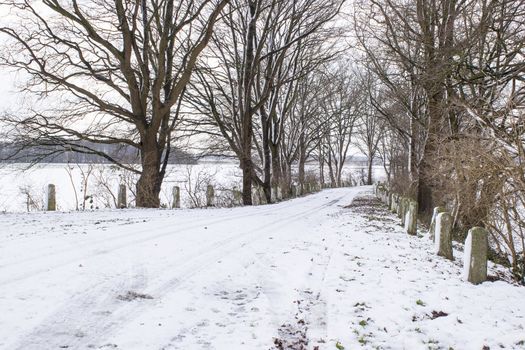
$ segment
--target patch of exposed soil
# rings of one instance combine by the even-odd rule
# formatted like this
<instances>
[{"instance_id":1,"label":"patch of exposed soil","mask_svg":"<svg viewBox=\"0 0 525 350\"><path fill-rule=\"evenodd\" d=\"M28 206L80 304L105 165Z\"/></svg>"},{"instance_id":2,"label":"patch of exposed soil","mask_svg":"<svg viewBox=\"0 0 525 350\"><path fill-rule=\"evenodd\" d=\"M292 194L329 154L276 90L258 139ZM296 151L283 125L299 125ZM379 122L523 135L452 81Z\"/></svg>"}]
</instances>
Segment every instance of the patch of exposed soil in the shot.
<instances>
[{"instance_id":1,"label":"patch of exposed soil","mask_svg":"<svg viewBox=\"0 0 525 350\"><path fill-rule=\"evenodd\" d=\"M139 299L153 299L153 297L151 295L139 293L132 291L128 291L126 294L117 296L117 299L123 301L131 301Z\"/></svg>"}]
</instances>

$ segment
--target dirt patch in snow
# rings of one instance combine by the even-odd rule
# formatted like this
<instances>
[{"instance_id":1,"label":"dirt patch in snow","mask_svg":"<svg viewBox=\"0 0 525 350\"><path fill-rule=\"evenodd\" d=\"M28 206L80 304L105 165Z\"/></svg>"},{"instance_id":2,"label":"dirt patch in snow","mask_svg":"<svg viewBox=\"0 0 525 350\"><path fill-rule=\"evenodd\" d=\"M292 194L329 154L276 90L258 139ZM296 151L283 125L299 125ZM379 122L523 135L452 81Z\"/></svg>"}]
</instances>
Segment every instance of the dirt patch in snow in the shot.
<instances>
[{"instance_id":1,"label":"dirt patch in snow","mask_svg":"<svg viewBox=\"0 0 525 350\"><path fill-rule=\"evenodd\" d=\"M301 298L293 302L297 307L297 311L292 321L282 324L278 330L278 336L274 338L274 342L272 350L303 350L310 349L309 345L313 345L313 350L320 349L320 344L324 344L326 340L314 336L311 331L317 326L326 326L326 321L323 314L319 314L319 308L324 306L324 301L321 292L316 292L309 289L300 291Z\"/></svg>"},{"instance_id":2,"label":"dirt patch in snow","mask_svg":"<svg viewBox=\"0 0 525 350\"><path fill-rule=\"evenodd\" d=\"M139 299L153 299L153 297L151 295L139 293L132 291L128 291L126 294L120 295L117 296L117 299L123 301L131 301Z\"/></svg>"},{"instance_id":3,"label":"dirt patch in snow","mask_svg":"<svg viewBox=\"0 0 525 350\"><path fill-rule=\"evenodd\" d=\"M386 206L375 196L370 194L371 195L365 195L359 196L354 199L351 204L343 207L345 209L350 209L351 211L361 215L366 218L370 222L392 222L391 214L388 210ZM375 228L382 228L382 226L378 226Z\"/></svg>"},{"instance_id":4,"label":"dirt patch in snow","mask_svg":"<svg viewBox=\"0 0 525 350\"><path fill-rule=\"evenodd\" d=\"M308 326L302 315L303 311L302 311L301 305L305 301L297 300L293 302L298 305L297 306L299 310L296 314L293 322L286 323L281 325L278 330L278 337L274 338L274 345L273 349L280 350L290 349L291 350L306 350L308 346L309 342L307 334Z\"/></svg>"}]
</instances>

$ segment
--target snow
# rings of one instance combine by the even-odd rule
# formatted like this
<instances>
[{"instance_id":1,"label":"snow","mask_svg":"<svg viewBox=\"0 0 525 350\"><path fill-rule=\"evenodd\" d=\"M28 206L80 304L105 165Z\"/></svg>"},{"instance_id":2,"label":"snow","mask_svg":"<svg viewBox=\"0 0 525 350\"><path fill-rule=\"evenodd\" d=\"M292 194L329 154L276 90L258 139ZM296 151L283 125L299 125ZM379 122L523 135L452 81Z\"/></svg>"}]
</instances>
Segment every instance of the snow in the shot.
<instances>
[{"instance_id":1,"label":"snow","mask_svg":"<svg viewBox=\"0 0 525 350\"><path fill-rule=\"evenodd\" d=\"M442 229L441 225L442 223L442 217L443 213L439 213L436 218L435 221L434 226L435 224L434 233L434 252L437 254L439 252L441 241L441 235Z\"/></svg>"},{"instance_id":2,"label":"snow","mask_svg":"<svg viewBox=\"0 0 525 350\"><path fill-rule=\"evenodd\" d=\"M274 205L228 209L170 210L104 210L92 212L8 214L0 215L0 349L223 349L269 349L278 344L297 349L308 341L307 349L335 349L338 342L347 349L480 349L484 346L520 349L525 338L525 288L503 281L488 282L475 286L461 280L461 262L451 262L435 255L431 240L405 234L396 217L375 201L371 204L371 187L333 189ZM491 265L491 276L499 267Z\"/></svg>"},{"instance_id":3,"label":"snow","mask_svg":"<svg viewBox=\"0 0 525 350\"><path fill-rule=\"evenodd\" d=\"M463 261L463 278L466 282L468 280L470 272L471 261L472 257L472 233L469 231L466 239L465 240L464 250Z\"/></svg>"}]
</instances>

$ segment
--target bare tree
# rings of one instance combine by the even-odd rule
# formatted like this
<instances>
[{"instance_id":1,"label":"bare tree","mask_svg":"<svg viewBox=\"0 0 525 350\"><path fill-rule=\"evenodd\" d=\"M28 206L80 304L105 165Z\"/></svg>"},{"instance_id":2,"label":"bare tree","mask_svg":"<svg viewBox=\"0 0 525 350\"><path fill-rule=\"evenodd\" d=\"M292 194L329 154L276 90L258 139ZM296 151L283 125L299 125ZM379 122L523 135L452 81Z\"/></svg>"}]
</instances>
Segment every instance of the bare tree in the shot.
<instances>
[{"instance_id":1,"label":"bare tree","mask_svg":"<svg viewBox=\"0 0 525 350\"><path fill-rule=\"evenodd\" d=\"M379 149L379 143L384 136L385 124L385 120L381 118L377 110L372 103L372 100L376 101L381 100L380 93L376 86L377 83L368 70L360 76L361 87L365 90L362 99L362 106L360 109L358 128L356 132L357 140L356 144L359 149L367 158L367 174L366 185L372 185L373 179L373 164Z\"/></svg>"},{"instance_id":2,"label":"bare tree","mask_svg":"<svg viewBox=\"0 0 525 350\"><path fill-rule=\"evenodd\" d=\"M359 3L356 18L358 37L376 74L398 99L398 103L403 106L409 123L409 127L397 127L409 140L411 168L417 169L417 191L420 211L429 214L436 200L432 182L432 164L443 135L449 135L457 132L459 122L456 113L450 107L452 88L452 77L455 67L454 55L470 43L472 36L476 36L480 23L470 27L463 26L459 19L461 14L472 8L476 8L476 1L445 0L433 1L428 0L409 2L393 0L373 0ZM415 178L415 171L411 169L411 173Z\"/></svg>"},{"instance_id":3,"label":"bare tree","mask_svg":"<svg viewBox=\"0 0 525 350\"><path fill-rule=\"evenodd\" d=\"M517 279L522 281L525 274L525 255L524 221L522 209L525 189L524 156L525 132L523 112L525 108L525 70L524 41L525 11L521 0L496 1L456 0L422 1L373 0L357 2L356 26L359 45L366 54L365 64L381 82L375 89L377 96L371 99L378 116L386 122L385 136L379 143L379 156L383 158L392 188L418 196L423 215L434 205L446 205L453 214L455 227L460 233L473 226L484 226L490 229L492 250L508 261ZM406 168L416 186L401 186L407 183Z\"/></svg>"},{"instance_id":4,"label":"bare tree","mask_svg":"<svg viewBox=\"0 0 525 350\"><path fill-rule=\"evenodd\" d=\"M301 50L312 35L322 30L324 25L333 19L338 13L343 0L305 0L290 2L275 0L236 0L230 5L238 11L229 11L223 22L218 26L205 59L201 63L197 72L199 79L191 91L192 107L208 118L208 122L200 120L196 122L216 129L239 160L243 173L243 203L249 206L252 202L252 186L254 182L264 189L267 199L270 199L272 159L272 147L279 144L278 130L281 124L277 106L283 101L289 105L293 87L288 84L300 74L297 63L304 51ZM274 148L274 160L280 153ZM255 117L259 117L260 124L257 125ZM284 113L289 109L288 105L283 109Z\"/></svg>"},{"instance_id":5,"label":"bare tree","mask_svg":"<svg viewBox=\"0 0 525 350\"><path fill-rule=\"evenodd\" d=\"M329 123L323 133L323 139L322 144L324 149L325 159L328 167L331 183L333 187L342 186L342 179L343 169L346 163L349 153L350 147L354 140L354 133L363 105L363 100L364 92L350 67L348 62L339 62L338 66L332 69L325 71L321 81L324 88L320 100L322 113L329 119Z\"/></svg>"},{"instance_id":6,"label":"bare tree","mask_svg":"<svg viewBox=\"0 0 525 350\"><path fill-rule=\"evenodd\" d=\"M137 207L158 207L160 189L167 167L173 133L178 121L180 103L198 57L207 45L213 33L214 24L229 0L158 0L142 1L104 0L72 1L44 0L41 6L31 0L7 0L3 3L17 19L12 26L3 26L0 30L8 39L0 57L0 64L20 71L29 78L22 90L36 95L41 103L25 112L3 117L12 127L17 139L27 145L61 146L65 149L98 155L140 175L137 184ZM137 170L90 146L90 143L123 144L135 147L140 157L141 169Z\"/></svg>"}]
</instances>

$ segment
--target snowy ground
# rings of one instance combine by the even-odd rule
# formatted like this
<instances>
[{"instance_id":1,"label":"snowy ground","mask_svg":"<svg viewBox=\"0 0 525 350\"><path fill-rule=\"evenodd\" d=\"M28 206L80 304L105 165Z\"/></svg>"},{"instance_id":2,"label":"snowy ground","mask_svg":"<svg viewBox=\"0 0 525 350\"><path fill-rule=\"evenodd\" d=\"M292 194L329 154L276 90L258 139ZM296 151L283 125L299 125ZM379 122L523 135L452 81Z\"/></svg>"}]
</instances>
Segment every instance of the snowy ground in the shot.
<instances>
[{"instance_id":1,"label":"snowy ground","mask_svg":"<svg viewBox=\"0 0 525 350\"><path fill-rule=\"evenodd\" d=\"M397 224L397 219L370 201L369 188L346 188L331 190L275 205L247 208L199 210L142 210L66 213L0 214L0 349L156 349L335 349L472 349L525 349L525 289L503 281L489 282L476 286L461 281L461 259L453 263L435 256L428 237L408 237ZM492 276L498 272L491 266Z\"/></svg>"}]
</instances>

